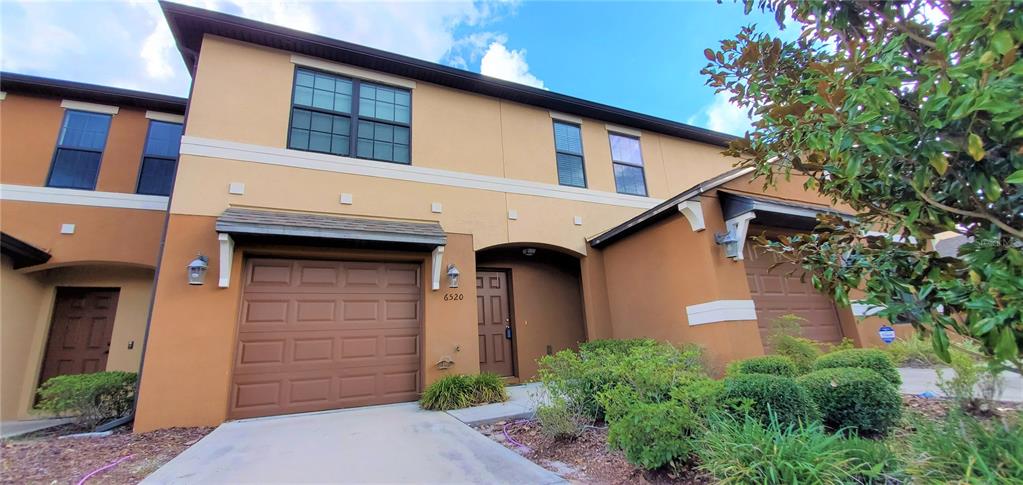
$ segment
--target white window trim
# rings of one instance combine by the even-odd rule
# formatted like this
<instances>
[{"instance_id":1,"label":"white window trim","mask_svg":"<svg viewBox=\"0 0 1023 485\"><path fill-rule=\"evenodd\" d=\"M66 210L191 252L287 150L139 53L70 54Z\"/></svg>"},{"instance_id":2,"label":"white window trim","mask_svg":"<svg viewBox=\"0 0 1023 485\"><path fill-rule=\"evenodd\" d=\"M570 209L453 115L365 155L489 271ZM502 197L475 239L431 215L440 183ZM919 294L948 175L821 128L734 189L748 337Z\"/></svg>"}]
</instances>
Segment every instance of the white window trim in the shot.
<instances>
[{"instance_id":1,"label":"white window trim","mask_svg":"<svg viewBox=\"0 0 1023 485\"><path fill-rule=\"evenodd\" d=\"M61 103L61 107L67 109L105 114L115 115L119 112L119 107L115 106L63 99Z\"/></svg>"},{"instance_id":2,"label":"white window trim","mask_svg":"<svg viewBox=\"0 0 1023 485\"><path fill-rule=\"evenodd\" d=\"M611 134L616 134L634 137L637 138L641 138L642 132L638 130L617 125L605 124L606 130Z\"/></svg>"},{"instance_id":3,"label":"white window trim","mask_svg":"<svg viewBox=\"0 0 1023 485\"><path fill-rule=\"evenodd\" d=\"M353 77L365 80L411 89L416 89L416 82L403 78L373 71L327 61L315 58L293 54L290 61L294 64Z\"/></svg>"},{"instance_id":4,"label":"white window trim","mask_svg":"<svg viewBox=\"0 0 1023 485\"><path fill-rule=\"evenodd\" d=\"M184 124L184 116L176 114L155 111L151 111L147 110L145 116L147 119L171 123Z\"/></svg>"},{"instance_id":5,"label":"white window trim","mask_svg":"<svg viewBox=\"0 0 1023 485\"><path fill-rule=\"evenodd\" d=\"M0 101L1 101L5 100L7 93L4 91L0 91Z\"/></svg>"},{"instance_id":6,"label":"white window trim","mask_svg":"<svg viewBox=\"0 0 1023 485\"><path fill-rule=\"evenodd\" d=\"M582 118L576 116L553 111L550 111L549 114L552 119L576 124L581 126L583 122Z\"/></svg>"}]
</instances>

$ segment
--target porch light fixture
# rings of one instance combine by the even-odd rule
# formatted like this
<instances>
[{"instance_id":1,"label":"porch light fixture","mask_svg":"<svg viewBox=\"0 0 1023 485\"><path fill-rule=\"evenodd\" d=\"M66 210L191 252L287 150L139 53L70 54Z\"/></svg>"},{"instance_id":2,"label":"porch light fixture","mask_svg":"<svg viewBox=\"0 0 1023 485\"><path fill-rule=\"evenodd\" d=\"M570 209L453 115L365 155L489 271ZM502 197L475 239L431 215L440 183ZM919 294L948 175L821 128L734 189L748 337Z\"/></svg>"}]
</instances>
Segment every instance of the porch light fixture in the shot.
<instances>
[{"instance_id":1,"label":"porch light fixture","mask_svg":"<svg viewBox=\"0 0 1023 485\"><path fill-rule=\"evenodd\" d=\"M522 250L523 255L531 257L536 254L536 249L534 248L526 248Z\"/></svg>"},{"instance_id":2,"label":"porch light fixture","mask_svg":"<svg viewBox=\"0 0 1023 485\"><path fill-rule=\"evenodd\" d=\"M460 273L456 266L453 264L449 264L447 268L447 275L449 282L449 288L458 288L458 281Z\"/></svg>"},{"instance_id":3,"label":"porch light fixture","mask_svg":"<svg viewBox=\"0 0 1023 485\"><path fill-rule=\"evenodd\" d=\"M188 281L190 285L203 285L205 276L208 269L208 258L200 253L188 264Z\"/></svg>"}]
</instances>

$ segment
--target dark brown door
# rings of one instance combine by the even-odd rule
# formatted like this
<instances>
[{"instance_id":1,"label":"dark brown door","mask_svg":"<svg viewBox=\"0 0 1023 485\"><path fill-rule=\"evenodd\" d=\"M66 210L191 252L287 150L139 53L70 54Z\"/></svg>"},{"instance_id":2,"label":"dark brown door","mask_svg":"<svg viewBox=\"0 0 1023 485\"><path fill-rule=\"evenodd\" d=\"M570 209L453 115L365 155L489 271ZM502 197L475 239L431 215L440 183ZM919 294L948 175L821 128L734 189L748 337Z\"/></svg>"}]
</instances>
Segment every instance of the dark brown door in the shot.
<instances>
[{"instance_id":1,"label":"dark brown door","mask_svg":"<svg viewBox=\"0 0 1023 485\"><path fill-rule=\"evenodd\" d=\"M72 288L57 288L53 316L39 383L56 376L89 373L104 371L106 368L119 293L118 289Z\"/></svg>"},{"instance_id":2,"label":"dark brown door","mask_svg":"<svg viewBox=\"0 0 1023 485\"><path fill-rule=\"evenodd\" d=\"M500 271L477 271L477 301L480 359L481 372L492 372L502 376L512 376L514 371L511 334L512 328L510 313L507 273Z\"/></svg>"},{"instance_id":3,"label":"dark brown door","mask_svg":"<svg viewBox=\"0 0 1023 485\"><path fill-rule=\"evenodd\" d=\"M414 264L280 259L251 259L246 265L229 410L229 418L241 418L410 401L417 400L420 389L420 354L421 290L419 266Z\"/></svg>"},{"instance_id":4,"label":"dark brown door","mask_svg":"<svg viewBox=\"0 0 1023 485\"><path fill-rule=\"evenodd\" d=\"M745 247L744 261L751 295L755 305L760 333L764 346L769 350L768 336L771 329L771 322L778 317L787 314L795 314L807 320L802 325L802 336L824 343L839 343L843 336L838 315L833 300L813 288L809 278L804 282L800 280L801 270L790 262L771 268L777 260L771 255L765 253L752 242L748 241Z\"/></svg>"}]
</instances>

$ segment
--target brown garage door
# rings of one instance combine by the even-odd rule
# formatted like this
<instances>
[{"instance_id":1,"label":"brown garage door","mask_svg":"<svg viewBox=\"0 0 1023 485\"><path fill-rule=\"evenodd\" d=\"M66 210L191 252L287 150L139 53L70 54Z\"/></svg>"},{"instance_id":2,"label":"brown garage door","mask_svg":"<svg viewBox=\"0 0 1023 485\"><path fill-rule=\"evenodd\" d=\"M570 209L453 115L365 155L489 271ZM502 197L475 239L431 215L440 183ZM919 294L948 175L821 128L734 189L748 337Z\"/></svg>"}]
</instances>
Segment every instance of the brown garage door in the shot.
<instances>
[{"instance_id":1,"label":"brown garage door","mask_svg":"<svg viewBox=\"0 0 1023 485\"><path fill-rule=\"evenodd\" d=\"M246 265L229 414L230 419L409 401L417 399L420 386L420 343L421 295L419 266L413 264L272 259L251 259Z\"/></svg>"},{"instance_id":2,"label":"brown garage door","mask_svg":"<svg viewBox=\"0 0 1023 485\"><path fill-rule=\"evenodd\" d=\"M775 262L774 256L764 253L750 241L745 246L745 266L752 298L755 304L760 332L765 348L769 346L767 338L772 320L785 314L794 314L806 319L802 328L803 336L820 342L839 343L843 337L837 312L833 301L823 294L815 290L807 277L805 282L800 281L801 270L789 262L769 270Z\"/></svg>"}]
</instances>

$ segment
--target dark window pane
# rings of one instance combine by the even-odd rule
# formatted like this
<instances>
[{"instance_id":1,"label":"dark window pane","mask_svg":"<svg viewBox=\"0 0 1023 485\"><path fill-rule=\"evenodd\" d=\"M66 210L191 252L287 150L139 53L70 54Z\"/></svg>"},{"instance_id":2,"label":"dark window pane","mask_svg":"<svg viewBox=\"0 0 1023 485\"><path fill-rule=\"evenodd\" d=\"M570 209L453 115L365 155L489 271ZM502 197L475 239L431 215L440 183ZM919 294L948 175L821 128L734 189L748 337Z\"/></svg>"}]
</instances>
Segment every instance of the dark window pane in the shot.
<instances>
[{"instance_id":1,"label":"dark window pane","mask_svg":"<svg viewBox=\"0 0 1023 485\"><path fill-rule=\"evenodd\" d=\"M394 127L394 142L396 143L408 145L409 143L410 132L409 128L403 127Z\"/></svg>"},{"instance_id":2,"label":"dark window pane","mask_svg":"<svg viewBox=\"0 0 1023 485\"><path fill-rule=\"evenodd\" d=\"M554 122L555 138L555 142L556 150L560 152L565 152L580 155L582 154L581 135L579 126L558 122Z\"/></svg>"},{"instance_id":3,"label":"dark window pane","mask_svg":"<svg viewBox=\"0 0 1023 485\"><path fill-rule=\"evenodd\" d=\"M345 117L335 116L333 120L333 133L347 136L350 135L350 119Z\"/></svg>"},{"instance_id":4,"label":"dark window pane","mask_svg":"<svg viewBox=\"0 0 1023 485\"><path fill-rule=\"evenodd\" d=\"M150 157L144 157L141 169L137 192L141 194L160 195L170 195L173 179L176 160Z\"/></svg>"},{"instance_id":5,"label":"dark window pane","mask_svg":"<svg viewBox=\"0 0 1023 485\"><path fill-rule=\"evenodd\" d=\"M363 158L372 158L373 152L373 142L368 140L359 139L357 143L357 156Z\"/></svg>"},{"instance_id":6,"label":"dark window pane","mask_svg":"<svg viewBox=\"0 0 1023 485\"><path fill-rule=\"evenodd\" d=\"M178 156L182 131L182 125L177 123L172 123L156 121L151 121L148 134L145 150L145 155L150 156L157 156L165 158L177 158Z\"/></svg>"},{"instance_id":7,"label":"dark window pane","mask_svg":"<svg viewBox=\"0 0 1023 485\"><path fill-rule=\"evenodd\" d=\"M319 90L324 90L332 92L334 91L334 78L331 76L317 73L315 76L315 80L314 87Z\"/></svg>"},{"instance_id":8,"label":"dark window pane","mask_svg":"<svg viewBox=\"0 0 1023 485\"><path fill-rule=\"evenodd\" d=\"M351 96L346 94L334 94L334 105L333 110L338 112L349 113L351 112Z\"/></svg>"},{"instance_id":9,"label":"dark window pane","mask_svg":"<svg viewBox=\"0 0 1023 485\"><path fill-rule=\"evenodd\" d=\"M305 129L309 129L311 122L311 112L304 110L299 109L295 109L293 113L292 122L292 127Z\"/></svg>"},{"instance_id":10,"label":"dark window pane","mask_svg":"<svg viewBox=\"0 0 1023 485\"><path fill-rule=\"evenodd\" d=\"M609 136L612 156L612 160L616 162L626 163L631 165L642 166L643 162L639 140L632 137L623 136L611 133Z\"/></svg>"},{"instance_id":11,"label":"dark window pane","mask_svg":"<svg viewBox=\"0 0 1023 485\"><path fill-rule=\"evenodd\" d=\"M409 148L407 145L403 145L395 144L394 147L394 154L393 161L401 163L409 163L410 157Z\"/></svg>"},{"instance_id":12,"label":"dark window pane","mask_svg":"<svg viewBox=\"0 0 1023 485\"><path fill-rule=\"evenodd\" d=\"M315 131L328 132L332 132L333 117L330 115L319 113L311 113L311 130Z\"/></svg>"},{"instance_id":13,"label":"dark window pane","mask_svg":"<svg viewBox=\"0 0 1023 485\"><path fill-rule=\"evenodd\" d=\"M410 96L408 92L402 89L372 84L363 81L360 86L360 115L390 121L409 123L409 106Z\"/></svg>"},{"instance_id":14,"label":"dark window pane","mask_svg":"<svg viewBox=\"0 0 1023 485\"><path fill-rule=\"evenodd\" d=\"M581 187L585 187L585 178L583 166L583 157L561 153L556 153L559 182L562 185Z\"/></svg>"},{"instance_id":15,"label":"dark window pane","mask_svg":"<svg viewBox=\"0 0 1023 485\"><path fill-rule=\"evenodd\" d=\"M49 180L48 186L56 187L94 190L102 153L60 148L55 157Z\"/></svg>"},{"instance_id":16,"label":"dark window pane","mask_svg":"<svg viewBox=\"0 0 1023 485\"><path fill-rule=\"evenodd\" d=\"M295 88L294 100L294 104L306 106L312 106L313 90L311 87L305 87L299 86Z\"/></svg>"},{"instance_id":17,"label":"dark window pane","mask_svg":"<svg viewBox=\"0 0 1023 485\"><path fill-rule=\"evenodd\" d=\"M64 122L58 142L58 146L68 148L80 148L98 151L103 151L112 115L68 110L65 115Z\"/></svg>"},{"instance_id":18,"label":"dark window pane","mask_svg":"<svg viewBox=\"0 0 1023 485\"><path fill-rule=\"evenodd\" d=\"M350 139L348 136L336 135L332 136L331 152L338 155L348 155L350 147Z\"/></svg>"},{"instance_id":19,"label":"dark window pane","mask_svg":"<svg viewBox=\"0 0 1023 485\"><path fill-rule=\"evenodd\" d=\"M312 87L314 83L314 76L311 72L303 70L299 70L297 74L296 83L299 87L300 86Z\"/></svg>"},{"instance_id":20,"label":"dark window pane","mask_svg":"<svg viewBox=\"0 0 1023 485\"><path fill-rule=\"evenodd\" d=\"M317 108L330 110L333 109L334 104L333 93L328 91L314 90L312 107L313 106Z\"/></svg>"},{"instance_id":21,"label":"dark window pane","mask_svg":"<svg viewBox=\"0 0 1023 485\"><path fill-rule=\"evenodd\" d=\"M309 133L307 130L299 129L292 129L289 143L289 147L304 150L308 150L309 146Z\"/></svg>"},{"instance_id":22,"label":"dark window pane","mask_svg":"<svg viewBox=\"0 0 1023 485\"><path fill-rule=\"evenodd\" d=\"M330 152L331 144L331 135L327 133L320 133L315 131L310 133L309 146L309 150L324 152Z\"/></svg>"},{"instance_id":23,"label":"dark window pane","mask_svg":"<svg viewBox=\"0 0 1023 485\"><path fill-rule=\"evenodd\" d=\"M643 173L643 169L640 167L617 163L613 165L617 191L619 193L643 196L647 195Z\"/></svg>"}]
</instances>

